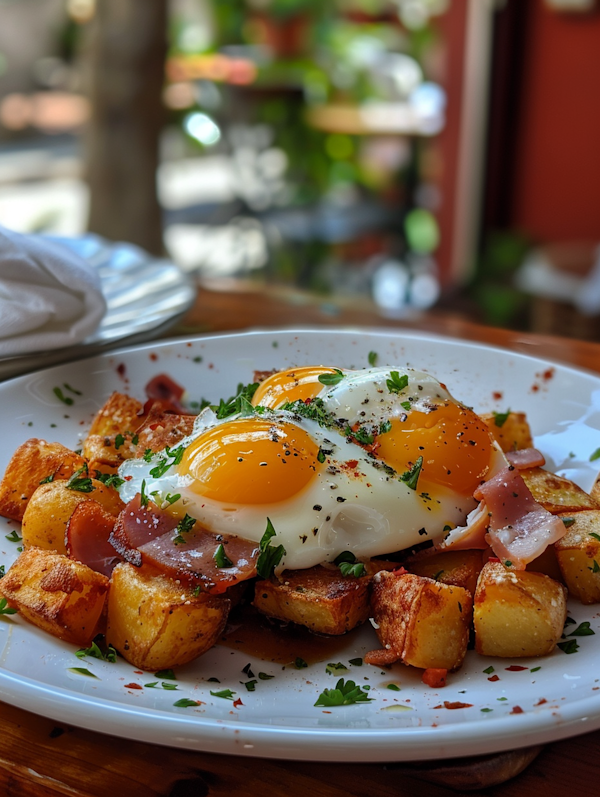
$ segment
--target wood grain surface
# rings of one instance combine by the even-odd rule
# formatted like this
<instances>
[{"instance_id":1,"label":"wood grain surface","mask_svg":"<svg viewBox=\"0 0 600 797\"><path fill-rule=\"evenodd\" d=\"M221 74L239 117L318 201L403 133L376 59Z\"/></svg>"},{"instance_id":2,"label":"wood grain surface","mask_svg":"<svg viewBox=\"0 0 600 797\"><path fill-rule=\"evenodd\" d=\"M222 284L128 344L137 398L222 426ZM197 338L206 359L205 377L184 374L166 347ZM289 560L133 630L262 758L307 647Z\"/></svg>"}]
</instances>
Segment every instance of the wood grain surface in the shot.
<instances>
[{"instance_id":1,"label":"wood grain surface","mask_svg":"<svg viewBox=\"0 0 600 797\"><path fill-rule=\"evenodd\" d=\"M0 797L105 797L226 797L407 797L414 795L433 797L471 792L510 797L538 794L551 797L568 794L589 795L598 794L600 731L538 748L533 737L531 747L490 756L413 764L306 763L217 755L124 740L73 727L0 703ZM334 303L288 289L262 289L249 285L215 283L201 286L196 304L173 332L174 336L254 328L281 328L318 326L411 328L490 344L600 372L600 344L485 328L454 314L425 314L406 319L382 319L368 303Z\"/></svg>"}]
</instances>

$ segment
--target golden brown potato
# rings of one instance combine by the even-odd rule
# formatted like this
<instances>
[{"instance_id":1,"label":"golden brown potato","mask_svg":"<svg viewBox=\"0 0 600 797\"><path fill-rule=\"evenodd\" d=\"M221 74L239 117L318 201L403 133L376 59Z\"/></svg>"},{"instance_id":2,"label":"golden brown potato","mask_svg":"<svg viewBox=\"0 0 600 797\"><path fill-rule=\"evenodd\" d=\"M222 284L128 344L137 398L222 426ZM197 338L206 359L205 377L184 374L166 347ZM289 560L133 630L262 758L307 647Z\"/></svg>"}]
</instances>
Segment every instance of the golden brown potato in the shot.
<instances>
[{"instance_id":1,"label":"golden brown potato","mask_svg":"<svg viewBox=\"0 0 600 797\"><path fill-rule=\"evenodd\" d=\"M544 574L506 568L501 562L488 562L481 572L474 600L474 623L477 652L484 655L503 657L543 656L551 652L562 635L566 614L566 588Z\"/></svg>"},{"instance_id":2,"label":"golden brown potato","mask_svg":"<svg viewBox=\"0 0 600 797\"><path fill-rule=\"evenodd\" d=\"M115 566L111 579L108 601L107 640L135 667L151 671L180 666L192 660L208 650L215 644L226 623L230 605L228 598L201 593L197 597L192 590L164 576L124 563Z\"/></svg>"},{"instance_id":3,"label":"golden brown potato","mask_svg":"<svg viewBox=\"0 0 600 797\"><path fill-rule=\"evenodd\" d=\"M573 482L568 479L561 477L541 468L522 469L521 474L536 501L553 514L567 513L599 508L594 499Z\"/></svg>"},{"instance_id":4,"label":"golden brown potato","mask_svg":"<svg viewBox=\"0 0 600 797\"><path fill-rule=\"evenodd\" d=\"M570 525L564 537L555 544L555 548L559 566L570 594L585 604L600 603L600 511L594 510L574 513L568 521Z\"/></svg>"},{"instance_id":5,"label":"golden brown potato","mask_svg":"<svg viewBox=\"0 0 600 797\"><path fill-rule=\"evenodd\" d=\"M544 574L561 583L565 583L557 558L555 547L552 543L535 559L526 565L526 570ZM582 512L585 514L585 510Z\"/></svg>"},{"instance_id":6,"label":"golden brown potato","mask_svg":"<svg viewBox=\"0 0 600 797\"><path fill-rule=\"evenodd\" d=\"M116 517L125 505L114 488L108 486L92 478L90 492L83 492L69 488L67 480L55 481L39 486L32 495L23 518L22 529L23 546L27 548L32 546L56 551L65 554L65 533L68 522L76 506L82 501L93 500L99 503L107 512Z\"/></svg>"},{"instance_id":7,"label":"golden brown potato","mask_svg":"<svg viewBox=\"0 0 600 797\"><path fill-rule=\"evenodd\" d=\"M302 625L317 633L336 635L343 634L367 620L370 614L369 587L371 577L367 575L360 577L344 577L337 568L329 569L318 566L309 569L283 572L280 581L276 579L257 581L255 588L254 606L263 614Z\"/></svg>"},{"instance_id":8,"label":"golden brown potato","mask_svg":"<svg viewBox=\"0 0 600 797\"><path fill-rule=\"evenodd\" d=\"M20 446L12 456L0 485L0 515L20 521L22 520L28 501L43 480L49 478L56 480L69 479L77 470L86 464L83 458L59 443L48 443L43 440L32 438Z\"/></svg>"},{"instance_id":9,"label":"golden brown potato","mask_svg":"<svg viewBox=\"0 0 600 797\"><path fill-rule=\"evenodd\" d=\"M503 416L492 413L487 413L480 416L486 423L492 435L504 452L533 447L533 440L528 422L525 414L517 412L510 412L505 421L498 425L498 420Z\"/></svg>"},{"instance_id":10,"label":"golden brown potato","mask_svg":"<svg viewBox=\"0 0 600 797\"><path fill-rule=\"evenodd\" d=\"M135 436L135 432L140 425L143 406L139 401L123 394L114 392L94 418L87 437L83 444L83 454L90 464L90 473L95 469L106 472L114 472L122 462L136 455L137 447L132 441Z\"/></svg>"},{"instance_id":11,"label":"golden brown potato","mask_svg":"<svg viewBox=\"0 0 600 797\"><path fill-rule=\"evenodd\" d=\"M45 631L65 641L84 647L89 645L97 632L108 588L108 579L85 565L71 560L60 554L36 548L31 548L23 552L0 581L0 592L7 600L9 605L17 610L24 619Z\"/></svg>"},{"instance_id":12,"label":"golden brown potato","mask_svg":"<svg viewBox=\"0 0 600 797\"><path fill-rule=\"evenodd\" d=\"M171 448L176 447L181 440L192 432L196 416L175 414L161 411L155 412L151 409L145 421L138 429L138 455L148 449L157 452L162 450L167 446Z\"/></svg>"},{"instance_id":13,"label":"golden brown potato","mask_svg":"<svg viewBox=\"0 0 600 797\"><path fill-rule=\"evenodd\" d=\"M475 591L479 574L483 566L484 550L451 550L423 554L410 558L404 562L404 566L409 572L435 580L445 584L458 586L468 590L473 595Z\"/></svg>"},{"instance_id":14,"label":"golden brown potato","mask_svg":"<svg viewBox=\"0 0 600 797\"><path fill-rule=\"evenodd\" d=\"M424 577L408 573L382 571L374 577L372 596L372 611L378 637L384 649L364 658L368 663L383 664L400 660L406 664L425 669L436 668L455 670L462 664L467 648L472 615L472 596L466 589L440 583Z\"/></svg>"}]
</instances>

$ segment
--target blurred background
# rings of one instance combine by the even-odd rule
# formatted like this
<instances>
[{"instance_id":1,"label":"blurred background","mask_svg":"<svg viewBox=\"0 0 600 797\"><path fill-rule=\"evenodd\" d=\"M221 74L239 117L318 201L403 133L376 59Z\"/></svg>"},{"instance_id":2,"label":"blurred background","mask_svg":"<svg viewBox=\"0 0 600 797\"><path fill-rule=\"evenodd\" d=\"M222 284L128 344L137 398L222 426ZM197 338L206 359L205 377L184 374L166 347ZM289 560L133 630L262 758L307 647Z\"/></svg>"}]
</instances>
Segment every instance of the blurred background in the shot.
<instances>
[{"instance_id":1,"label":"blurred background","mask_svg":"<svg viewBox=\"0 0 600 797\"><path fill-rule=\"evenodd\" d=\"M203 281L239 280L287 286L377 307L382 317L404 317L427 310L448 310L487 324L600 340L600 3L595 0L0 0L0 223L16 230L77 236L89 231L169 257Z\"/></svg>"}]
</instances>

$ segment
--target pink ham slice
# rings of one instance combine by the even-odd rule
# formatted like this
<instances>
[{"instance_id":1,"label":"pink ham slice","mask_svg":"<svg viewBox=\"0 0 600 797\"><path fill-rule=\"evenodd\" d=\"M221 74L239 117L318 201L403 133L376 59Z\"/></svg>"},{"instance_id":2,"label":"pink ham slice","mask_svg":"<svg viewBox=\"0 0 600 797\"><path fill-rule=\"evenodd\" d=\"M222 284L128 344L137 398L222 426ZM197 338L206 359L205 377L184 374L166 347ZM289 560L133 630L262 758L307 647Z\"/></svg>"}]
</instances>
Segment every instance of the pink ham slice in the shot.
<instances>
[{"instance_id":1,"label":"pink ham slice","mask_svg":"<svg viewBox=\"0 0 600 797\"><path fill-rule=\"evenodd\" d=\"M436 546L439 550L447 550L451 549L458 550L485 549L489 547L487 539L487 534L490 518L488 510L485 502L481 501L476 508L467 515L465 526L460 526L455 528L450 531L441 543Z\"/></svg>"},{"instance_id":2,"label":"pink ham slice","mask_svg":"<svg viewBox=\"0 0 600 797\"><path fill-rule=\"evenodd\" d=\"M191 531L180 534L177 529L178 520L149 501L147 507L141 507L139 494L126 507L120 514L110 540L112 546L125 560L136 566L151 564L170 577L181 579L191 586L199 586L201 590L219 595L235 584L255 576L259 549L257 544L231 535L212 533L196 524ZM213 556L221 543L227 558L234 564L230 567L219 567ZM181 539L185 542L174 542Z\"/></svg>"},{"instance_id":3,"label":"pink ham slice","mask_svg":"<svg viewBox=\"0 0 600 797\"><path fill-rule=\"evenodd\" d=\"M535 501L531 493L517 469L510 466L480 486L475 492L474 497L484 502L490 515L490 521L487 539L494 553L502 560L511 562L515 568L524 569L526 565L540 555L548 546L563 537L566 532L566 528L561 518L554 516Z\"/></svg>"},{"instance_id":4,"label":"pink ham slice","mask_svg":"<svg viewBox=\"0 0 600 797\"><path fill-rule=\"evenodd\" d=\"M68 556L84 564L92 569L109 577L116 564L122 560L108 540L117 519L103 509L99 503L93 500L87 500L79 503L75 509L67 525L65 535L65 543Z\"/></svg>"},{"instance_id":5,"label":"pink ham slice","mask_svg":"<svg viewBox=\"0 0 600 797\"><path fill-rule=\"evenodd\" d=\"M546 461L544 455L535 448L528 448L506 452L505 455L511 465L519 470L527 469L535 467L543 467Z\"/></svg>"}]
</instances>

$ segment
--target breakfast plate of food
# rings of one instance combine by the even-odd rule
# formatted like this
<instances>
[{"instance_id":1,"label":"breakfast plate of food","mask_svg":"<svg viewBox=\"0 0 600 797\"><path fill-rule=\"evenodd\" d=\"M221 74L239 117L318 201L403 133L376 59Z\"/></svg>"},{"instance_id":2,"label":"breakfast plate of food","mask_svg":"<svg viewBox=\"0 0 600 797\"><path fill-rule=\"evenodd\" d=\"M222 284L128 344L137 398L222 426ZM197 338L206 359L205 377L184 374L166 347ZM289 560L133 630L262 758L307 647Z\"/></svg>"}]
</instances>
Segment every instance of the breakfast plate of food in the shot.
<instances>
[{"instance_id":1,"label":"breakfast plate of food","mask_svg":"<svg viewBox=\"0 0 600 797\"><path fill-rule=\"evenodd\" d=\"M198 337L129 347L19 377L0 385L2 445L0 469L0 699L44 716L125 738L220 753L310 760L401 761L484 754L558 739L600 728L600 681L594 666L600 646L600 491L596 484L600 454L600 377L497 348L413 332L333 330L285 330Z\"/></svg>"}]
</instances>

